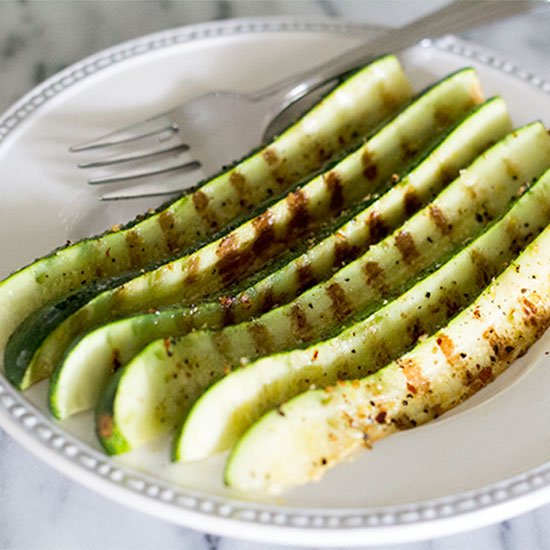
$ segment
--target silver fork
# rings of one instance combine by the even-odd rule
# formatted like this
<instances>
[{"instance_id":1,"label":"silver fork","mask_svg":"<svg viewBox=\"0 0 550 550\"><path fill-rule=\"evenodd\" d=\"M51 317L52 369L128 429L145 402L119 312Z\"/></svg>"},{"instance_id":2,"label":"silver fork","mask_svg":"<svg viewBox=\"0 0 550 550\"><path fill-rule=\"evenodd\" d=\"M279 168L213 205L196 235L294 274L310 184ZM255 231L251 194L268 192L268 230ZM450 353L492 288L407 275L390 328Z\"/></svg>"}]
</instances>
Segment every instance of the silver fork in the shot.
<instances>
[{"instance_id":1,"label":"silver fork","mask_svg":"<svg viewBox=\"0 0 550 550\"><path fill-rule=\"evenodd\" d=\"M274 129L269 125L280 113L312 91L335 85L337 77L383 53L400 50L425 38L460 32L525 11L536 3L529 0L502 1L490 0L456 0L443 8L404 27L387 32L363 45L310 70L253 93L241 93L229 91L214 91L191 100L167 112L86 143L70 147L71 152L80 152L100 149L112 154L100 160L80 163L78 167L101 169L108 174L88 180L89 185L111 184L113 190L98 197L103 200L124 199L173 193L189 187L219 171L222 167L243 156L271 136ZM119 173L120 166L130 168ZM129 185L144 183L137 188Z\"/></svg>"}]
</instances>

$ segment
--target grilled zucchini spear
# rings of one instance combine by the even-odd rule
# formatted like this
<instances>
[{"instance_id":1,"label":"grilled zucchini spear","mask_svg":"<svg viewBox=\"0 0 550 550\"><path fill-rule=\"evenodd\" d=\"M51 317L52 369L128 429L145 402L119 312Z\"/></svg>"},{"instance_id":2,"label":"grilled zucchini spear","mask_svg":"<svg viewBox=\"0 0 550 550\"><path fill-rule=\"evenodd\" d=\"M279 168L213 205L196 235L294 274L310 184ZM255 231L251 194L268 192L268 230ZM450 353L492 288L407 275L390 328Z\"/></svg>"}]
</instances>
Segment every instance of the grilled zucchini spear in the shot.
<instances>
[{"instance_id":1,"label":"grilled zucchini spear","mask_svg":"<svg viewBox=\"0 0 550 550\"><path fill-rule=\"evenodd\" d=\"M339 383L334 387L305 392L265 415L246 432L230 455L225 472L225 482L239 490L273 492L318 479L329 469L361 448L397 431L424 424L446 412L489 383L530 347L550 325L550 225L536 239L477 299L446 326L419 344L412 350L369 376Z\"/></svg>"},{"instance_id":2,"label":"grilled zucchini spear","mask_svg":"<svg viewBox=\"0 0 550 550\"><path fill-rule=\"evenodd\" d=\"M324 336L354 315L380 306L380 300L398 289L466 240L476 235L486 224L507 209L521 186L550 166L550 137L541 123L534 123L515 132L484 153L431 203L411 218L391 235L370 249L360 258L338 271L331 279L309 290L288 304L275 309L254 320L217 331L197 331L176 340L166 339L151 344L131 361L110 384L98 409L98 430L103 444L110 453L126 451L172 428L186 410L210 384L246 360L293 347Z\"/></svg>"},{"instance_id":3,"label":"grilled zucchini spear","mask_svg":"<svg viewBox=\"0 0 550 550\"><path fill-rule=\"evenodd\" d=\"M436 134L463 116L464 110L480 102L481 95L478 78L471 68L452 75L437 87L439 101L420 101L420 107L406 109L352 153L326 171L255 214L226 234L191 253L185 255L101 293L90 300L86 292L42 309L27 320L10 339L6 348L6 372L14 383L23 387L50 375L71 340L86 330L117 317L176 303L189 303L218 291L239 279L259 269L275 256L346 208L388 184L392 175L410 164L423 148L432 143ZM56 342L51 355L44 351L33 357L45 333L50 333L47 340ZM83 306L60 323L80 302Z\"/></svg>"},{"instance_id":4,"label":"grilled zucchini spear","mask_svg":"<svg viewBox=\"0 0 550 550\"><path fill-rule=\"evenodd\" d=\"M413 92L395 56L385 56L375 61L346 80L302 118L267 146L176 200L118 230L59 249L15 273L0 283L0 348L4 347L9 336L22 320L41 307L56 300L79 288L87 288L90 295L99 292L102 287L114 284L109 278L138 271L182 254L190 247L207 240L238 218L254 210L258 203L285 192L295 183L318 169L341 150L367 135L410 100ZM23 371L9 367L8 375L15 386L24 387L35 381L32 377L25 379ZM93 283L98 281L106 281L101 286ZM21 356L20 361L28 361L28 357ZM39 331L35 336L45 337Z\"/></svg>"}]
</instances>

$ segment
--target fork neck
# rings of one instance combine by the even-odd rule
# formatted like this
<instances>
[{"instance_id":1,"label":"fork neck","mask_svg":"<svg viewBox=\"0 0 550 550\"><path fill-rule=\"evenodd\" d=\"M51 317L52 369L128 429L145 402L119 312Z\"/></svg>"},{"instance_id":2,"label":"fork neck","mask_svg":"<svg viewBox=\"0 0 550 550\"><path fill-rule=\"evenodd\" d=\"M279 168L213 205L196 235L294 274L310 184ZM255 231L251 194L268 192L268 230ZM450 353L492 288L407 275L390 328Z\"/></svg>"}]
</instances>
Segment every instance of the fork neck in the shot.
<instances>
[{"instance_id":1,"label":"fork neck","mask_svg":"<svg viewBox=\"0 0 550 550\"><path fill-rule=\"evenodd\" d=\"M385 31L381 30L379 35L364 43L325 63L260 90L251 96L255 100L269 104L273 113L279 112L314 90L334 80L348 72L371 61L375 56L388 52L395 52L418 42L427 36L434 37L452 33L457 33L526 11L539 4L532 0L516 0L512 2L496 2L492 0L479 0L475 2L468 0L456 0L444 7L399 29Z\"/></svg>"}]
</instances>

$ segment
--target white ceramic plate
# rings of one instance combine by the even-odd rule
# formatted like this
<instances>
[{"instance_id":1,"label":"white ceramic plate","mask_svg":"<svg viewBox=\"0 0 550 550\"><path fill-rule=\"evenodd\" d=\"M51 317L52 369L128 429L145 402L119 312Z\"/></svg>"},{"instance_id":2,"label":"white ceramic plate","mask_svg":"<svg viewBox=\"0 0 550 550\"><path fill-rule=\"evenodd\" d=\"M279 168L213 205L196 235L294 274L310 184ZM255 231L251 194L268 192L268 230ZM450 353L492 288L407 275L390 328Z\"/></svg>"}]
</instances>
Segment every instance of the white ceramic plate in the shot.
<instances>
[{"instance_id":1,"label":"white ceramic plate","mask_svg":"<svg viewBox=\"0 0 550 550\"><path fill-rule=\"evenodd\" d=\"M47 413L44 382L22 396L0 375L0 425L42 459L103 494L162 518L201 530L243 538L293 544L339 545L393 542L432 537L493 522L550 501L550 367L549 349L550 333L546 336L502 377L458 409L427 426L388 438L354 460L330 471L323 481L294 491L277 500L252 501L221 486L221 457L202 464L184 466L169 464L166 446L160 445L115 460L104 456L94 438L91 415L81 415L60 426ZM33 90L0 119L0 237L1 277L70 239L75 240L125 220L154 203L146 202L100 204L75 166L75 158L67 152L67 147L176 104L181 100L213 88L251 88L312 65L350 47L377 30L345 24L275 19L215 23L174 30L123 44L78 63ZM550 124L550 83L479 48L448 38L436 44L426 43L405 53L401 58L418 89L461 66L473 65L479 70L487 95L504 94L517 126L543 116Z\"/></svg>"}]
</instances>

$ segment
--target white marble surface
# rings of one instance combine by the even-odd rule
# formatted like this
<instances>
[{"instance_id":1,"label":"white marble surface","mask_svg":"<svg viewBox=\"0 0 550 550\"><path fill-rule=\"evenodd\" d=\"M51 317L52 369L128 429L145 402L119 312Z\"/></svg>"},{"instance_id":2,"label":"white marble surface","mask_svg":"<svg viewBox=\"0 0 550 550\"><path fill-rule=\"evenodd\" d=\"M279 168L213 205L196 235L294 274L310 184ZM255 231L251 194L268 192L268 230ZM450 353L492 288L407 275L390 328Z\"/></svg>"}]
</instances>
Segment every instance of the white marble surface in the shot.
<instances>
[{"instance_id":1,"label":"white marble surface","mask_svg":"<svg viewBox=\"0 0 550 550\"><path fill-rule=\"evenodd\" d=\"M203 21L233 17L269 15L293 15L341 17L359 21L398 25L441 2L412 0L289 0L257 1L252 0L128 1L28 1L0 0L0 112L37 83L69 64L91 53L130 38L163 29ZM62 474L49 468L0 430L0 549L123 549L156 548L241 550L282 548L219 537L175 526L118 505L77 484ZM439 539L422 542L390 547L414 550L449 550L454 549L505 550L550 549L550 505L497 525ZM549 10L539 17L525 16L468 33L466 37L507 54L542 73L550 74L550 14Z\"/></svg>"}]
</instances>

